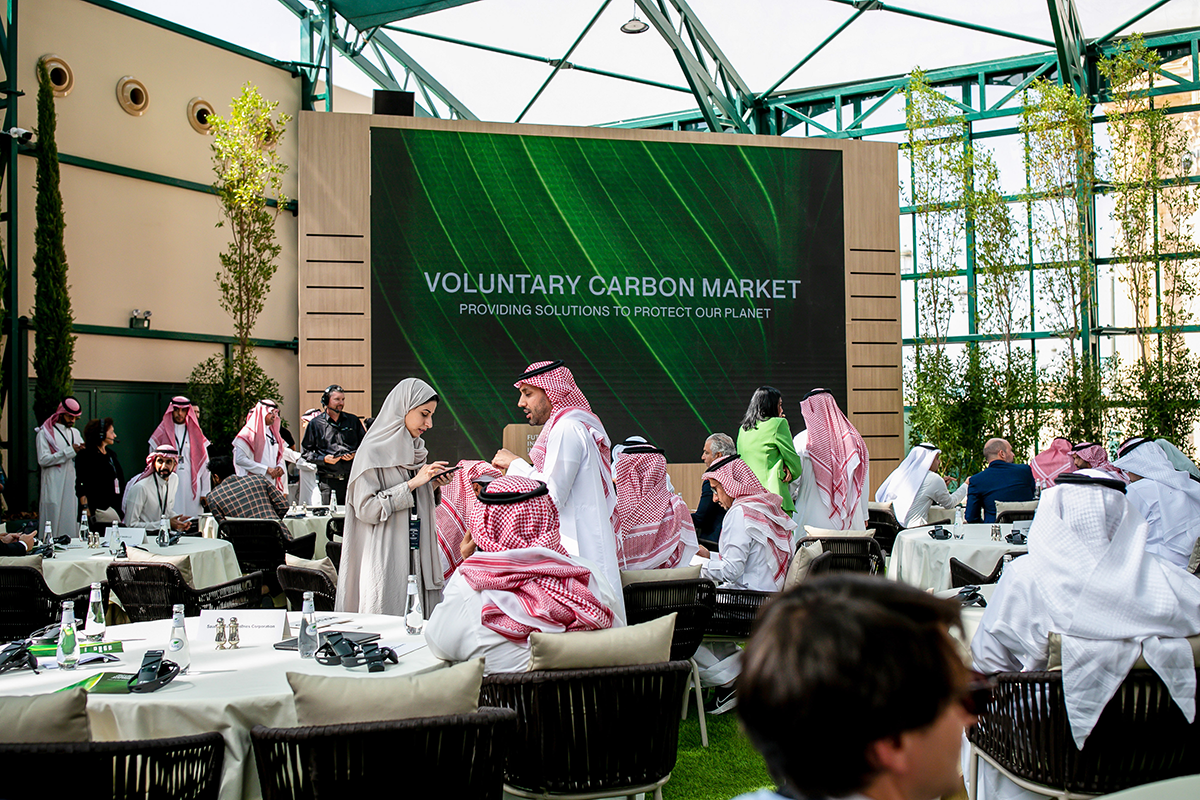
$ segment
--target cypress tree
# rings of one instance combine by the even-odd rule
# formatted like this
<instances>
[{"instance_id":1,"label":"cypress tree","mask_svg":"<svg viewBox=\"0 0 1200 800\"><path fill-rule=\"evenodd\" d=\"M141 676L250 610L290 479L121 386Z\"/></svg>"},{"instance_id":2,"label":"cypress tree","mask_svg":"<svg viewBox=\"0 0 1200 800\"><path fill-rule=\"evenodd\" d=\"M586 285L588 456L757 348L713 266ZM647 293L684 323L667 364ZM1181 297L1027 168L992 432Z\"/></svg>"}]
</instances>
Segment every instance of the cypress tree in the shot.
<instances>
[{"instance_id":1,"label":"cypress tree","mask_svg":"<svg viewBox=\"0 0 1200 800\"><path fill-rule=\"evenodd\" d=\"M34 396L34 413L39 422L55 411L60 400L71 393L75 338L72 334L73 318L67 280L68 267L64 243L65 222L60 186L58 153L55 140L56 120L53 91L46 66L38 63L38 138L36 184L36 218L34 263L35 297L34 313L35 335L34 369L37 375Z\"/></svg>"}]
</instances>

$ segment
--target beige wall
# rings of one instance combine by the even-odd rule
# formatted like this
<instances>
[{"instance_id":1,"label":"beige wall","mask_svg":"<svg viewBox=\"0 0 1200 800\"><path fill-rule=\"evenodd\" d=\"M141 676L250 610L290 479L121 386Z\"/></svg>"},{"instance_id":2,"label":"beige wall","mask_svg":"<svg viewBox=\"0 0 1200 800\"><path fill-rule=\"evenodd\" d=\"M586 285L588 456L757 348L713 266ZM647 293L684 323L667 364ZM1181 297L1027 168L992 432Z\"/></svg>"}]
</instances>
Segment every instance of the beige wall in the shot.
<instances>
[{"instance_id":1,"label":"beige wall","mask_svg":"<svg viewBox=\"0 0 1200 800\"><path fill-rule=\"evenodd\" d=\"M189 100L200 95L221 114L228 113L229 102L248 80L294 118L300 106L301 81L290 73L79 0L40 0L20 4L19 81L26 94L19 102L19 126L36 128L36 63L42 55L53 53L69 62L76 82L69 96L57 99L57 143L59 152L204 184L212 182L210 138L191 129L186 114ZM132 309L151 309L153 329L231 336L233 322L219 307L219 290L213 279L229 235L215 226L219 218L217 200L212 195L64 164L60 168L72 302L76 323L127 328ZM198 362L221 350L221 345L81 334L76 347L76 379L182 382ZM283 248L265 308L253 333L256 337L291 341L297 334L297 219L285 211L277 219L278 239ZM31 314L33 302L32 259L34 247L35 162L24 156L18 161L20 314ZM298 425L297 360L289 350L259 349L260 363L281 385L289 424ZM115 86L127 74L145 83L150 102L142 117L129 116L117 103ZM285 179L285 193L294 198L297 140L294 121L282 143L282 159L292 167Z\"/></svg>"}]
</instances>

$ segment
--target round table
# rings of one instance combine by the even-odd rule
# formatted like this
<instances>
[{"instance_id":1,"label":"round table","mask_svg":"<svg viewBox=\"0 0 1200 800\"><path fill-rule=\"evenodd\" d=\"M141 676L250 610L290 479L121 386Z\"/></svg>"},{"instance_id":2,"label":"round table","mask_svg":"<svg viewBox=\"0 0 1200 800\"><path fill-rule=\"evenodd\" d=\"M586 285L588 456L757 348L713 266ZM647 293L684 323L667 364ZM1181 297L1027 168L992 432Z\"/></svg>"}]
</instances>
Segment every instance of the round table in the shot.
<instances>
[{"instance_id":1,"label":"round table","mask_svg":"<svg viewBox=\"0 0 1200 800\"><path fill-rule=\"evenodd\" d=\"M238 578L242 574L231 545L228 541L182 536L177 544L161 549L155 542L155 532L149 532L144 543L137 546L154 554L190 557L194 588L205 588ZM106 566L115 559L106 546L98 550L88 548L74 538L71 545L65 550L56 551L54 559L43 559L42 569L48 587L57 594L77 590L94 582L107 580Z\"/></svg>"},{"instance_id":2,"label":"round table","mask_svg":"<svg viewBox=\"0 0 1200 800\"><path fill-rule=\"evenodd\" d=\"M282 521L294 539L312 533L316 534L313 558L318 560L326 557L326 529L331 515L316 516L307 513L304 517L285 517ZM213 539L217 537L219 524L212 515L205 514L200 517L200 529L203 537ZM345 514L332 514L332 518L343 519Z\"/></svg>"},{"instance_id":3,"label":"round table","mask_svg":"<svg viewBox=\"0 0 1200 800\"><path fill-rule=\"evenodd\" d=\"M379 645L418 644L420 649L402 654L397 665L388 664L383 673L369 673L365 666L352 669L320 665L314 659L301 659L296 651L275 650L270 644L244 644L236 651L216 651L211 643L198 643L199 617L185 620L192 642L190 671L158 691L147 694L89 694L86 708L93 740L108 741L174 737L213 731L222 732L226 748L220 795L223 800L261 797L249 732L255 724L277 727L295 727L298 723L287 671L368 680L432 671L446 665L425 648L423 637L406 635L402 617L321 612L317 620L338 621L330 629L370 631L381 634ZM121 640L124 647L120 662L79 668L72 671L46 670L36 675L26 670L0 675L0 695L24 695L49 693L79 681L98 671L136 672L146 650L165 648L171 625L170 619L109 627L105 640ZM294 631L299 625L299 614L288 614Z\"/></svg>"},{"instance_id":4,"label":"round table","mask_svg":"<svg viewBox=\"0 0 1200 800\"><path fill-rule=\"evenodd\" d=\"M933 526L926 526L902 530L894 542L888 573L890 577L924 589L942 590L951 588L949 559L953 557L984 574L990 574L1005 553L1022 553L1027 551L1027 546L1010 544L1004 541L994 542L991 537L991 524L965 524L960 527L965 538L959 539L935 540L928 535ZM1011 532L1011 526L1006 525L1001 527L1005 535Z\"/></svg>"}]
</instances>

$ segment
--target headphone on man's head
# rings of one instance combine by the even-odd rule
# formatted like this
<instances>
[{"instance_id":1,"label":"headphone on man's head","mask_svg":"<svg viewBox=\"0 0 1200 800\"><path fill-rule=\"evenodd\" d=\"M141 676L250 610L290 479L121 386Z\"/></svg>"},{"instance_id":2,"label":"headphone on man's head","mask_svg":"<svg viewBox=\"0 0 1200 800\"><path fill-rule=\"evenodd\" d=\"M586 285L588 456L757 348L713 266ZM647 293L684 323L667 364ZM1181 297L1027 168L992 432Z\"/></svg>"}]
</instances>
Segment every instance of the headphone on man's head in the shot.
<instances>
[{"instance_id":1,"label":"headphone on man's head","mask_svg":"<svg viewBox=\"0 0 1200 800\"><path fill-rule=\"evenodd\" d=\"M344 393L344 389L338 384L330 384L324 391L321 397L321 401L322 407L328 407L329 400L331 392L340 392Z\"/></svg>"}]
</instances>

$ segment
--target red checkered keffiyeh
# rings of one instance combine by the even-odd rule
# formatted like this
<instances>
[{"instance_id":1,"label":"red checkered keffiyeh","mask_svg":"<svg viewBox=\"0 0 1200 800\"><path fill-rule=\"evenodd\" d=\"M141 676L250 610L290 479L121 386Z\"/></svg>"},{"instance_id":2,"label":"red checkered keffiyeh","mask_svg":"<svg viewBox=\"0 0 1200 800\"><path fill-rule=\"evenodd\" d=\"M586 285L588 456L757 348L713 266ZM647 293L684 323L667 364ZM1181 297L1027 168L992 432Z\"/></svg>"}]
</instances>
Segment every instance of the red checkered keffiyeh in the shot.
<instances>
[{"instance_id":1,"label":"red checkered keffiyeh","mask_svg":"<svg viewBox=\"0 0 1200 800\"><path fill-rule=\"evenodd\" d=\"M470 587L483 594L482 623L511 641L524 644L533 631L557 632L603 629L612 626L613 612L602 604L589 585L593 578L590 570L572 561L561 545L558 528L558 512L548 494L517 502L502 504L474 503L469 525L479 549L458 568ZM542 484L525 478L507 476L493 481L486 490L488 494L533 491Z\"/></svg>"},{"instance_id":2,"label":"red checkered keffiyeh","mask_svg":"<svg viewBox=\"0 0 1200 800\"><path fill-rule=\"evenodd\" d=\"M187 415L185 421L188 450L187 456L193 497L199 497L202 473L207 468L208 458L207 449L208 441L200 427L196 408L187 397L177 396L172 399L159 425L152 434L150 440L155 446L168 445L178 448L179 444L175 439L175 425L172 414L175 408L187 408Z\"/></svg>"},{"instance_id":3,"label":"red checkered keffiyeh","mask_svg":"<svg viewBox=\"0 0 1200 800\"><path fill-rule=\"evenodd\" d=\"M485 461L462 461L457 465L462 468L452 476L450 483L441 488L441 502L436 511L436 526L438 543L448 568L444 573L444 579L448 579L462 562L461 545L467 529L471 510L478 505L472 482L483 475L500 476L500 472Z\"/></svg>"},{"instance_id":4,"label":"red checkered keffiyeh","mask_svg":"<svg viewBox=\"0 0 1200 800\"><path fill-rule=\"evenodd\" d=\"M797 526L782 508L782 498L778 495L767 491L747 464L735 455L714 463L712 468L703 475L704 479L714 478L733 500L732 507L741 507L747 522L747 532L752 539L768 546L777 564L773 576L776 581L780 580L786 571L792 552L791 532Z\"/></svg>"},{"instance_id":5,"label":"red checkered keffiyeh","mask_svg":"<svg viewBox=\"0 0 1200 800\"><path fill-rule=\"evenodd\" d=\"M572 373L567 367L561 366L547 372L529 377L523 377L513 385L517 388L526 383L544 390L552 406L552 413L529 453L531 461L539 473L543 472L550 432L557 423L568 416L582 423L598 447L601 466L605 473L603 484L606 497L610 497L612 483L611 444L601 421L591 410L590 404L577 386ZM620 529L618 514L615 507L610 519L614 532ZM528 365L526 372L549 365L551 361L541 361Z\"/></svg>"},{"instance_id":6,"label":"red checkered keffiyeh","mask_svg":"<svg viewBox=\"0 0 1200 800\"><path fill-rule=\"evenodd\" d=\"M51 453L56 453L58 449L55 436L54 425L59 422L64 415L69 414L75 416L80 416L82 409L76 398L68 397L61 402L54 413L46 419L40 427L45 434Z\"/></svg>"},{"instance_id":7,"label":"red checkered keffiyeh","mask_svg":"<svg viewBox=\"0 0 1200 800\"><path fill-rule=\"evenodd\" d=\"M815 390L800 402L808 433L807 450L820 496L831 513L831 519L839 523L842 529L846 529L851 523L855 510L859 507L867 479L869 456L864 440L838 407L832 395L826 390ZM847 469L856 458L851 476L847 479Z\"/></svg>"},{"instance_id":8,"label":"red checkered keffiyeh","mask_svg":"<svg viewBox=\"0 0 1200 800\"><path fill-rule=\"evenodd\" d=\"M666 461L663 453L639 452L634 448L625 451L615 465L617 504L620 527L617 539L618 556L621 570L640 570L677 567L682 560L685 546L681 532L694 530L690 512L680 497L668 490L666 480Z\"/></svg>"},{"instance_id":9,"label":"red checkered keffiyeh","mask_svg":"<svg viewBox=\"0 0 1200 800\"><path fill-rule=\"evenodd\" d=\"M268 427L265 421L266 413L279 410L272 401L260 401L247 415L246 422L235 438L243 440L250 448L255 462L264 463L264 455L269 444L268 430L275 441L274 447L276 452L270 456L274 466L278 467L283 465L283 441L280 429L280 422L278 414L274 423ZM286 493L286 471L274 480L277 488Z\"/></svg>"},{"instance_id":10,"label":"red checkered keffiyeh","mask_svg":"<svg viewBox=\"0 0 1200 800\"><path fill-rule=\"evenodd\" d=\"M1088 467L1105 472L1123 481L1129 482L1124 472L1110 462L1107 451L1103 446L1093 443L1081 443L1072 447L1072 454L1079 457L1087 463Z\"/></svg>"},{"instance_id":11,"label":"red checkered keffiyeh","mask_svg":"<svg viewBox=\"0 0 1200 800\"><path fill-rule=\"evenodd\" d=\"M1043 489L1054 486L1057 476L1075 469L1071 455L1072 443L1065 438L1059 437L1053 440L1048 448L1032 458L1030 464L1036 484Z\"/></svg>"}]
</instances>

